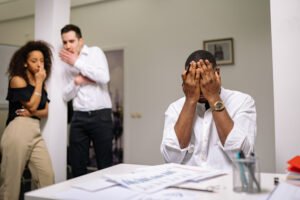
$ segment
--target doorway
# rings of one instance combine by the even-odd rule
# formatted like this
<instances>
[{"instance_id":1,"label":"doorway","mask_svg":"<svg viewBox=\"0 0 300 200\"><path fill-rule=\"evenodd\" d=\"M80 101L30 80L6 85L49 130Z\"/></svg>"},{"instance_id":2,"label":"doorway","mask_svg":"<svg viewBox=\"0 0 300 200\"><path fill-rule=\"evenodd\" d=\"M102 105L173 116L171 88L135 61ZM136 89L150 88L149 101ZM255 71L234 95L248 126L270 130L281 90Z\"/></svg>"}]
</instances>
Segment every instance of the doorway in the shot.
<instances>
[{"instance_id":1,"label":"doorway","mask_svg":"<svg viewBox=\"0 0 300 200\"><path fill-rule=\"evenodd\" d=\"M107 58L108 63L110 72L110 78L109 89L112 101L113 106L112 107L114 118L114 128L113 151L113 164L123 163L123 117L124 83L124 50L113 50L104 52Z\"/></svg>"},{"instance_id":2,"label":"doorway","mask_svg":"<svg viewBox=\"0 0 300 200\"><path fill-rule=\"evenodd\" d=\"M109 68L110 76L110 81L108 85L111 98L112 102L112 106L114 126L113 149L112 148L113 158L113 165L115 165L123 162L123 109L124 89L123 84L124 86L124 50L116 50L104 51L106 56ZM92 172L97 170L96 159L94 149L91 142L90 149L90 160L88 168L88 172Z\"/></svg>"}]
</instances>

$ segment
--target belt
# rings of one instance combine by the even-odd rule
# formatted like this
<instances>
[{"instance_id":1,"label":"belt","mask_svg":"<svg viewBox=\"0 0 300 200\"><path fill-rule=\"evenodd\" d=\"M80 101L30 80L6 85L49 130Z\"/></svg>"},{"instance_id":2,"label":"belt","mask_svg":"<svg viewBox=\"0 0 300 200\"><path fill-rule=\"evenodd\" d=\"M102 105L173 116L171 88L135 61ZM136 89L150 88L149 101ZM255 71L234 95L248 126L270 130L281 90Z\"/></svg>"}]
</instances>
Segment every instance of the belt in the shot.
<instances>
[{"instance_id":1,"label":"belt","mask_svg":"<svg viewBox=\"0 0 300 200\"><path fill-rule=\"evenodd\" d=\"M75 113L81 115L86 115L90 116L98 114L102 112L109 111L113 110L110 108L104 108L106 109L102 109L90 111L74 111L74 115Z\"/></svg>"}]
</instances>

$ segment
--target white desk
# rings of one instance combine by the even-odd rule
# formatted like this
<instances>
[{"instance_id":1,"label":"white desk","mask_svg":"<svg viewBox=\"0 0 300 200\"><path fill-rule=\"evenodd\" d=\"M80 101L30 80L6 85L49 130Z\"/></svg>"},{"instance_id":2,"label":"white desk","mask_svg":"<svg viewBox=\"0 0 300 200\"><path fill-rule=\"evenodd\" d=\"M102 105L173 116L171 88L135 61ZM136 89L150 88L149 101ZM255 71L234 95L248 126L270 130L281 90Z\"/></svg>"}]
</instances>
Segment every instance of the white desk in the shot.
<instances>
[{"instance_id":1,"label":"white desk","mask_svg":"<svg viewBox=\"0 0 300 200\"><path fill-rule=\"evenodd\" d=\"M258 194L235 193L232 188L232 174L222 176L208 180L203 181L200 183L203 187L212 186L218 186L219 188L216 192L212 193L195 191L189 191L195 193L200 197L198 198L209 200L229 199L232 200L261 200L266 199L269 193L273 190L274 186L274 177L278 177L280 182L285 179L285 174L275 174L261 173L261 184L262 192ZM30 192L25 194L25 200L51 200L56 199L55 196L57 194L71 189L71 185L75 183L83 182L95 179L103 176L103 174L117 174L128 173L140 167L146 167L142 165L124 164L120 164L109 168L91 173L77 178L72 179L50 186ZM124 199L121 196L120 199Z\"/></svg>"}]
</instances>

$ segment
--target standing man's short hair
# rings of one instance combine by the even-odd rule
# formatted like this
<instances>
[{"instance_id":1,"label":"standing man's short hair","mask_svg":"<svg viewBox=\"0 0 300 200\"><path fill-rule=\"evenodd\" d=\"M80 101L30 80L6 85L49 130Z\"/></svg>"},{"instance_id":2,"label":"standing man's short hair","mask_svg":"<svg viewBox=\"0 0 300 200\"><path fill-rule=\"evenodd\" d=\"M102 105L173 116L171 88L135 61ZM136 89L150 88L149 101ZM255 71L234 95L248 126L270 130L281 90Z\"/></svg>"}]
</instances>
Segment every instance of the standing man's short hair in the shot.
<instances>
[{"instance_id":1,"label":"standing man's short hair","mask_svg":"<svg viewBox=\"0 0 300 200\"><path fill-rule=\"evenodd\" d=\"M80 28L78 26L71 24L67 24L69 25L65 25L61 30L61 35L70 31L74 31L75 32L77 37L80 38L82 38L82 34Z\"/></svg>"}]
</instances>

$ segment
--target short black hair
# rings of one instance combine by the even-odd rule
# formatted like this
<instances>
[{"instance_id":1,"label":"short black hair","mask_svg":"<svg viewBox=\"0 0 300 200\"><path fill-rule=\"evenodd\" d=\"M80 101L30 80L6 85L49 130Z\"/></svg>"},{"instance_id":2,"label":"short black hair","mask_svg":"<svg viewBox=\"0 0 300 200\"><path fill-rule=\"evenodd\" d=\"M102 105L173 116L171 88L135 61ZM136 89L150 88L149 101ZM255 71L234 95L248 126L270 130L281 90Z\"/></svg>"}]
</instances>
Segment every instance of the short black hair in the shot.
<instances>
[{"instance_id":1,"label":"short black hair","mask_svg":"<svg viewBox=\"0 0 300 200\"><path fill-rule=\"evenodd\" d=\"M65 25L61 30L61 35L70 31L74 31L76 34L77 38L82 38L82 34L80 28L77 26L73 24L67 24L69 25Z\"/></svg>"},{"instance_id":2,"label":"short black hair","mask_svg":"<svg viewBox=\"0 0 300 200\"><path fill-rule=\"evenodd\" d=\"M207 60L211 63L212 63L213 68L215 68L217 66L215 57L209 52L205 50L198 50L194 51L194 52L190 54L185 63L185 69L187 69L192 61L198 62L201 58L203 60Z\"/></svg>"}]
</instances>

